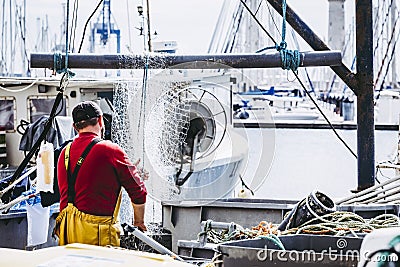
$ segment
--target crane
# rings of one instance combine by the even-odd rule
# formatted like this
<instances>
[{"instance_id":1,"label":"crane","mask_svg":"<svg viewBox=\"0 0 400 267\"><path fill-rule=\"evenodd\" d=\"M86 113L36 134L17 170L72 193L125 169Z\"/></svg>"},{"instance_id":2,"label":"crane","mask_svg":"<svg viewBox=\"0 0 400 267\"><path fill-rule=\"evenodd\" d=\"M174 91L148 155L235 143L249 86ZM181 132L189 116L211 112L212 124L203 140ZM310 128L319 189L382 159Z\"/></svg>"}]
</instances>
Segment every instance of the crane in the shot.
<instances>
[{"instance_id":1,"label":"crane","mask_svg":"<svg viewBox=\"0 0 400 267\"><path fill-rule=\"evenodd\" d=\"M111 11L110 4L111 0L104 0L103 5L102 11L97 19L97 22L93 25L91 33L90 46L90 51L92 54L95 50L95 40L96 34L100 34L100 40L102 45L106 46L111 34L115 34L117 38L117 53L120 53L120 29L116 28L114 23L111 22Z\"/></svg>"}]
</instances>

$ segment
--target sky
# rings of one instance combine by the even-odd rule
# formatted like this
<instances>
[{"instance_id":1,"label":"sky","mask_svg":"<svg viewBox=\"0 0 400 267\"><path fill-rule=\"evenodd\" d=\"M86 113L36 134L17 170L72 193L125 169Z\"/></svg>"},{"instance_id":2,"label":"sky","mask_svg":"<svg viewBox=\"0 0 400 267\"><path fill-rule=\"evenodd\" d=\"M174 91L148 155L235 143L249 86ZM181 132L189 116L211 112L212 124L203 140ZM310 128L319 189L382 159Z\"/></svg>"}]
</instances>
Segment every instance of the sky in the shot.
<instances>
[{"instance_id":1,"label":"sky","mask_svg":"<svg viewBox=\"0 0 400 267\"><path fill-rule=\"evenodd\" d=\"M152 32L157 31L157 36L153 36L154 40L176 40L178 44L180 53L206 53L224 0L150 0L150 19ZM111 2L111 10L115 21L121 31L121 52L127 52L127 45L134 52L143 51L143 40L139 33L141 19L138 14L136 6L142 5L142 1L122 0ZM50 39L55 39L56 34L61 39L61 27L63 16L62 4L68 2L64 0L27 0L27 25L35 25L28 29L27 39L30 44L37 42L39 28L37 18L44 20L48 15ZM328 0L288 0L287 2L299 15L321 38L326 39L328 26ZM82 37L84 23L97 4L98 0L79 1L79 8L75 44L76 50ZM349 14L353 12L354 0L347 0L345 4ZM72 16L73 5L74 1L70 0L70 16ZM85 46L88 47L88 35L85 35ZM98 13L93 18L98 17Z\"/></svg>"}]
</instances>

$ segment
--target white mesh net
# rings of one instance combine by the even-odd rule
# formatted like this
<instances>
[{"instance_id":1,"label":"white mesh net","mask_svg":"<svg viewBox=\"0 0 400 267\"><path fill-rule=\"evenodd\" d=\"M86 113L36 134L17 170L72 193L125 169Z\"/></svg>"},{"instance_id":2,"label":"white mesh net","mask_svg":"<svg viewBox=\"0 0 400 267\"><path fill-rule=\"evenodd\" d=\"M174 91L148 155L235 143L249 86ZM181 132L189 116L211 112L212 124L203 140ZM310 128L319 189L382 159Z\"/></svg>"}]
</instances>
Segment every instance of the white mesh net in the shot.
<instances>
[{"instance_id":1,"label":"white mesh net","mask_svg":"<svg viewBox=\"0 0 400 267\"><path fill-rule=\"evenodd\" d=\"M179 149L185 139L189 120L188 111L189 106L185 102L177 93L180 89L188 85L185 81L178 82L167 79L164 75L160 74L143 82L139 80L118 82L114 86L114 101L115 113L113 117L112 132L112 140L124 149L133 163L141 159L139 166L149 172L150 179L145 183L148 191L148 203L153 206L153 217L159 217L154 206L161 204L155 201L172 199L176 192L172 177L176 170L176 161L179 157ZM123 201L120 216L121 222L131 223L131 214L130 199L124 194Z\"/></svg>"}]
</instances>

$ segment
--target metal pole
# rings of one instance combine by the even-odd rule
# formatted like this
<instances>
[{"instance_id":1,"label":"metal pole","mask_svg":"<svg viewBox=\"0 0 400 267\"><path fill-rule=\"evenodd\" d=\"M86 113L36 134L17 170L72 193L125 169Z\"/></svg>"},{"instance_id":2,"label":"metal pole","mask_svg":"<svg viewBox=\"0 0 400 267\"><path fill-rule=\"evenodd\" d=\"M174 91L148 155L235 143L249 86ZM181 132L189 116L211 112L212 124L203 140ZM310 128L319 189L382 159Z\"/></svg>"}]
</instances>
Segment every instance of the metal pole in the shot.
<instances>
[{"instance_id":1,"label":"metal pole","mask_svg":"<svg viewBox=\"0 0 400 267\"><path fill-rule=\"evenodd\" d=\"M165 254L170 256L179 261L184 261L183 259L176 254L171 251L162 245L143 233L135 227L131 227L130 225L129 230L129 232L142 241L157 251L162 254Z\"/></svg>"},{"instance_id":2,"label":"metal pole","mask_svg":"<svg viewBox=\"0 0 400 267\"><path fill-rule=\"evenodd\" d=\"M148 34L148 51L151 52L152 52L151 37L151 30L150 17L150 13L149 0L147 0L146 3L147 20L147 26L148 30L147 28Z\"/></svg>"},{"instance_id":3,"label":"metal pole","mask_svg":"<svg viewBox=\"0 0 400 267\"><path fill-rule=\"evenodd\" d=\"M297 33L316 51L327 50L331 50L311 29L288 5L286 11L286 20ZM357 82L353 73L342 63L336 66L331 66L331 68L343 81L350 89L354 91L357 96L358 91L357 88ZM282 15L282 0L267 0L271 5L278 13Z\"/></svg>"},{"instance_id":4,"label":"metal pole","mask_svg":"<svg viewBox=\"0 0 400 267\"><path fill-rule=\"evenodd\" d=\"M397 76L396 57L397 59L396 55L397 51L396 52L396 47L395 43L392 43L393 55L393 59L396 59L391 61L392 67L392 75L391 84L392 88L398 88L397 80ZM396 6L396 1L394 1L392 2L391 13L391 27L395 27L396 23L395 22L398 15L397 4Z\"/></svg>"},{"instance_id":5,"label":"metal pole","mask_svg":"<svg viewBox=\"0 0 400 267\"><path fill-rule=\"evenodd\" d=\"M357 132L358 164L358 186L357 190L362 190L374 185L375 173L375 151L374 128L374 108L373 69L373 57L372 0L355 0L356 20L356 60L357 72L356 77L358 86L357 105Z\"/></svg>"},{"instance_id":6,"label":"metal pole","mask_svg":"<svg viewBox=\"0 0 400 267\"><path fill-rule=\"evenodd\" d=\"M239 68L272 68L281 67L281 57L279 53L274 53L270 54L230 54L208 55L169 55L159 54L137 55L94 55L68 54L68 67L73 68L100 69L140 69L145 67L145 63L149 62L149 68L158 69L168 68L174 66L178 68L191 69L219 69L228 67ZM300 52L300 67L319 66L332 66L341 64L341 51L320 51L316 52ZM31 68L54 68L54 55L49 53L45 54L35 53L31 55ZM64 66L65 55L62 60L62 66Z\"/></svg>"},{"instance_id":7,"label":"metal pole","mask_svg":"<svg viewBox=\"0 0 400 267\"><path fill-rule=\"evenodd\" d=\"M397 142L398 140L397 149L397 159L396 166L397 164L400 168L400 114L399 117L399 125L398 138ZM395 172L396 176L400 176L400 169L396 169Z\"/></svg>"}]
</instances>

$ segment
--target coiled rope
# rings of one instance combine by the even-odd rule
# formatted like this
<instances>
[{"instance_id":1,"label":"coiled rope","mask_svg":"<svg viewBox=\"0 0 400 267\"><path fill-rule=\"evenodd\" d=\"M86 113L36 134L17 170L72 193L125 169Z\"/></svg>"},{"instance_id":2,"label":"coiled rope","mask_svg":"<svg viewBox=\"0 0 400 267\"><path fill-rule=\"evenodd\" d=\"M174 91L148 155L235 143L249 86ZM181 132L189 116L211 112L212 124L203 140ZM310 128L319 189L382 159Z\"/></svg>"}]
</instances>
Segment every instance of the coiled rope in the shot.
<instances>
[{"instance_id":1,"label":"coiled rope","mask_svg":"<svg viewBox=\"0 0 400 267\"><path fill-rule=\"evenodd\" d=\"M344 236L351 233L353 236L358 237L357 233L368 233L380 228L396 227L400 227L400 220L398 216L393 214L385 214L379 215L371 219L365 219L355 213L349 212L338 211L336 212L317 217L309 221L298 227L281 232L282 235L291 234L319 234L339 236Z\"/></svg>"},{"instance_id":2,"label":"coiled rope","mask_svg":"<svg viewBox=\"0 0 400 267\"><path fill-rule=\"evenodd\" d=\"M199 238L206 235L207 242L217 244L229 241L236 240L260 238L268 239L282 249L285 249L278 236L293 234L333 235L334 236L346 236L350 234L356 237L360 237L357 235L364 233L369 233L376 229L394 227L400 227L400 219L397 215L391 214L382 214L370 219L366 219L352 212L337 211L332 213L317 217L305 223L298 227L289 229L284 231L279 231L277 225L263 221L258 224L260 225L250 228L244 228L237 224L236 230L230 233L226 230L217 231L212 229L211 225L211 221L207 221L203 230L198 235Z\"/></svg>"}]
</instances>

